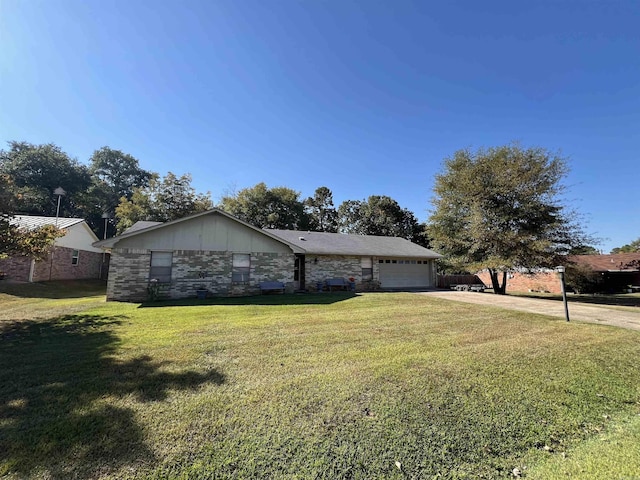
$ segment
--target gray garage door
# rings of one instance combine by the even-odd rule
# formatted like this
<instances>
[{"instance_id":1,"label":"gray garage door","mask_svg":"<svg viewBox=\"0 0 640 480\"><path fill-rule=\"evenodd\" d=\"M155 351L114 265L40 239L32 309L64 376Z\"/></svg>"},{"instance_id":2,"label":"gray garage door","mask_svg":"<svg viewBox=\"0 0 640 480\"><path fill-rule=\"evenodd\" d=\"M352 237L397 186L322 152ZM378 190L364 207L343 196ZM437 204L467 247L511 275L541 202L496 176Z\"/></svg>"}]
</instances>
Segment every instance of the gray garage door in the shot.
<instances>
[{"instance_id":1,"label":"gray garage door","mask_svg":"<svg viewBox=\"0 0 640 480\"><path fill-rule=\"evenodd\" d=\"M431 273L430 266L427 261L421 261L411 260L388 260L390 261L383 260L384 263L379 263L379 272L381 288L424 288L431 287Z\"/></svg>"}]
</instances>

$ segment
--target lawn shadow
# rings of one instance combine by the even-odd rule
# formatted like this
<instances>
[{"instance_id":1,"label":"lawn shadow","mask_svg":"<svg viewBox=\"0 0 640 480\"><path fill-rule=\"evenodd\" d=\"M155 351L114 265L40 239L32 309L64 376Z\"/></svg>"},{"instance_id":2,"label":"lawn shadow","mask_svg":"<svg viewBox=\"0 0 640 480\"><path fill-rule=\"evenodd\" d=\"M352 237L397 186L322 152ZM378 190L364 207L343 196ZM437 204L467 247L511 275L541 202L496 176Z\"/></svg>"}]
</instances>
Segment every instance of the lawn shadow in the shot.
<instances>
[{"instance_id":1,"label":"lawn shadow","mask_svg":"<svg viewBox=\"0 0 640 480\"><path fill-rule=\"evenodd\" d=\"M166 398L170 389L194 389L208 383L223 384L226 376L215 370L203 372L190 371L173 373L166 371L169 363L156 361L147 355L124 361L114 358L120 341L111 329L125 320L125 316L107 317L92 315L69 315L44 321L17 321L0 323L0 437L0 475L15 474L20 478L45 472L53 478L86 478L105 474L125 466L157 461L153 451L145 444L143 427L135 420L136 412L126 404L133 402L159 401ZM114 401L114 397L123 398L123 402Z\"/></svg>"},{"instance_id":2,"label":"lawn shadow","mask_svg":"<svg viewBox=\"0 0 640 480\"><path fill-rule=\"evenodd\" d=\"M0 293L3 293L22 298L45 298L54 299L81 298L99 295L105 295L106 291L106 283L102 280L90 280L74 280L60 281L38 282L30 283L24 282L0 281Z\"/></svg>"},{"instance_id":3,"label":"lawn shadow","mask_svg":"<svg viewBox=\"0 0 640 480\"><path fill-rule=\"evenodd\" d=\"M164 300L153 302L145 302L141 304L139 308L145 308L173 306L185 306L232 305L246 306L251 305L277 306L288 305L328 305L354 298L359 295L353 292L327 292L325 293L289 294L270 294L240 297L215 297L203 299L190 298L188 299Z\"/></svg>"}]
</instances>

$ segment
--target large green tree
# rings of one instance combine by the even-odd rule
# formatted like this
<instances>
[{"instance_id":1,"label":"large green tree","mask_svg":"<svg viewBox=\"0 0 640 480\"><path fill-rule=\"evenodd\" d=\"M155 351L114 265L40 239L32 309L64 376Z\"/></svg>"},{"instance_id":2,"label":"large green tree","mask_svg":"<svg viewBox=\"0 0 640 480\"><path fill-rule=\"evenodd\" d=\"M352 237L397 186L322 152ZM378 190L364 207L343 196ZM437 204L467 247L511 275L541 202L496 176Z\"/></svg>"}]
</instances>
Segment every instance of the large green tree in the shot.
<instances>
[{"instance_id":1,"label":"large green tree","mask_svg":"<svg viewBox=\"0 0 640 480\"><path fill-rule=\"evenodd\" d=\"M338 207L338 223L340 232L353 234L401 237L423 246L429 246L429 241L425 234L425 228L418 221L413 213L409 210L400 206L397 201L387 196L371 196L362 201L350 200L345 201Z\"/></svg>"},{"instance_id":2,"label":"large green tree","mask_svg":"<svg viewBox=\"0 0 640 480\"><path fill-rule=\"evenodd\" d=\"M337 232L337 212L334 206L332 193L329 188L323 186L316 189L313 197L308 197L304 202L305 207L309 218L309 226L310 230L322 232Z\"/></svg>"},{"instance_id":3,"label":"large green tree","mask_svg":"<svg viewBox=\"0 0 640 480\"><path fill-rule=\"evenodd\" d=\"M123 197L131 201L135 188L143 189L149 186L151 180L158 175L141 168L137 159L131 155L106 146L94 151L89 161L89 171L91 175L91 184L84 198L85 213L84 217L101 239L105 234L104 229L111 225L110 221L104 222L105 215L109 220L115 217L115 210ZM109 235L115 233L110 230Z\"/></svg>"},{"instance_id":4,"label":"large green tree","mask_svg":"<svg viewBox=\"0 0 640 480\"><path fill-rule=\"evenodd\" d=\"M191 185L192 175L186 174L179 177L170 172L162 179L154 177L150 181L148 187L135 188L130 200L123 196L120 203L116 209L117 229L119 233L125 230L138 221L143 220L164 222L178 219L196 213L202 212L214 208L209 192L203 194L197 192Z\"/></svg>"},{"instance_id":5,"label":"large green tree","mask_svg":"<svg viewBox=\"0 0 640 480\"><path fill-rule=\"evenodd\" d=\"M11 180L16 211L28 214L51 216L56 215L57 203L57 197L54 193L56 188L61 187L65 190L66 194L62 199L60 207L60 216L83 216L83 197L91 182L90 176L87 168L71 157L55 144L36 145L25 142L10 141L8 150L0 150L0 173L8 176Z\"/></svg>"},{"instance_id":6,"label":"large green tree","mask_svg":"<svg viewBox=\"0 0 640 480\"><path fill-rule=\"evenodd\" d=\"M300 199L300 193L287 187L279 187L269 188L263 182L251 187L243 189L235 194L222 197L220 207L227 212L244 221L259 228L287 229L296 230L306 230L309 225L309 218L303 203Z\"/></svg>"},{"instance_id":7,"label":"large green tree","mask_svg":"<svg viewBox=\"0 0 640 480\"><path fill-rule=\"evenodd\" d=\"M460 150L445 160L443 170L435 179L433 206L429 230L436 248L448 256L451 262L475 270L488 269L495 293L505 294L507 273L511 269L549 267L566 263L566 255L575 246L588 244L589 240L584 234L576 215L563 204L561 196L564 190L562 182L568 171L567 161L543 148L523 148L516 143L504 146L476 150Z\"/></svg>"}]
</instances>

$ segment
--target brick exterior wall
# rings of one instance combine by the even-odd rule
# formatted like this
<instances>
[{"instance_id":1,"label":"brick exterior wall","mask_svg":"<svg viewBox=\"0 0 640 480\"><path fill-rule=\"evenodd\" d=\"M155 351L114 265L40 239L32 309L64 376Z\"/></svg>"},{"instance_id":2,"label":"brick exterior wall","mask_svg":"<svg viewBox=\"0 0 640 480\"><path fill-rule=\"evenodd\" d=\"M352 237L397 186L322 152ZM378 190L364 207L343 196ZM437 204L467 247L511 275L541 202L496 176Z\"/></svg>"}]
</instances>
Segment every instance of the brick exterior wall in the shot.
<instances>
[{"instance_id":1,"label":"brick exterior wall","mask_svg":"<svg viewBox=\"0 0 640 480\"><path fill-rule=\"evenodd\" d=\"M557 273L552 271L529 274L515 272L507 273L507 292L547 292L557 294L561 293L561 286L559 277ZM477 275L487 287L492 287L491 279L488 271L481 271ZM502 281L502 277L500 273L499 279Z\"/></svg>"},{"instance_id":2,"label":"brick exterior wall","mask_svg":"<svg viewBox=\"0 0 640 480\"><path fill-rule=\"evenodd\" d=\"M305 286L308 291L317 291L316 283L320 282L322 283L328 279L335 278L342 278L347 279L353 277L356 281L356 288L362 288L361 261L359 256L347 256L311 255L305 255Z\"/></svg>"},{"instance_id":3,"label":"brick exterior wall","mask_svg":"<svg viewBox=\"0 0 640 480\"><path fill-rule=\"evenodd\" d=\"M63 247L54 247L53 251L45 260L36 262L33 277L34 282L54 280L95 279L100 279L103 258L103 254L94 252L79 250L78 263L73 266L72 259L74 249ZM0 261L0 270L6 273L8 279L19 281L29 281L29 274L31 266L31 259L26 257L11 257Z\"/></svg>"},{"instance_id":4,"label":"brick exterior wall","mask_svg":"<svg viewBox=\"0 0 640 480\"><path fill-rule=\"evenodd\" d=\"M232 252L220 252L179 250L173 252L171 282L159 285L161 298L175 299L195 297L197 288L204 287L212 296L235 296L260 294L259 283L263 281L280 281L286 284L286 291L293 292L293 276L294 254L256 253L251 254L250 278L248 283L232 283ZM107 300L130 301L145 301L148 297L147 289L149 282L151 251L135 249L113 249L107 285Z\"/></svg>"},{"instance_id":5,"label":"brick exterior wall","mask_svg":"<svg viewBox=\"0 0 640 480\"><path fill-rule=\"evenodd\" d=\"M160 298L176 299L196 297L196 290L201 286L207 289L210 296L239 296L260 294L259 283L263 281L279 281L284 283L286 292L293 292L296 287L294 280L295 254L267 253L251 253L250 281L246 284L232 283L232 252L222 252L179 250L173 252L171 278L171 282L167 284L159 284ZM107 287L107 300L128 301L147 301L151 255L151 250L139 249L114 248L112 252ZM305 255L305 288L312 292L317 291L316 283L332 278L355 278L357 291L367 290L371 286L362 280L361 256L315 255ZM373 257L373 281L379 281L379 266L377 257Z\"/></svg>"},{"instance_id":6,"label":"brick exterior wall","mask_svg":"<svg viewBox=\"0 0 640 480\"><path fill-rule=\"evenodd\" d=\"M5 278L9 280L24 281L28 281L31 263L31 259L26 257L11 257L4 259L0 259L0 272L3 272L6 276Z\"/></svg>"},{"instance_id":7,"label":"brick exterior wall","mask_svg":"<svg viewBox=\"0 0 640 480\"><path fill-rule=\"evenodd\" d=\"M317 291L317 283L333 278L355 279L356 287L356 291L364 291L372 288L370 282L363 282L362 273L361 256L319 255L305 255L305 288L312 292ZM369 257L373 259L371 280L374 282L379 282L379 268L378 257Z\"/></svg>"}]
</instances>

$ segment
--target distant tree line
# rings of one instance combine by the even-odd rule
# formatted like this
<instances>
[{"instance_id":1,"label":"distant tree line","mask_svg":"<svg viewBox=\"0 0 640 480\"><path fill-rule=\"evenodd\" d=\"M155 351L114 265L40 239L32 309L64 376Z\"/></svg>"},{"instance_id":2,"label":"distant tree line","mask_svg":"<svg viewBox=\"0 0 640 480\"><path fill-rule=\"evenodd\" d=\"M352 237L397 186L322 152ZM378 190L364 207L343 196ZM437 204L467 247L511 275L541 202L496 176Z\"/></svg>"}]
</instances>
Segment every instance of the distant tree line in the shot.
<instances>
[{"instance_id":1,"label":"distant tree line","mask_svg":"<svg viewBox=\"0 0 640 480\"><path fill-rule=\"evenodd\" d=\"M612 254L627 253L633 253L640 252L640 238L639 238L627 244L623 245L624 246L614 248L611 252Z\"/></svg>"},{"instance_id":2,"label":"distant tree line","mask_svg":"<svg viewBox=\"0 0 640 480\"><path fill-rule=\"evenodd\" d=\"M105 146L95 151L85 164L70 156L55 144L36 145L26 142L10 141L7 148L0 151L0 254L12 254L21 250L15 243L15 237L27 238L28 232L20 232L19 236L9 222L10 215L17 214L56 216L58 197L54 192L60 187L64 190L59 211L59 216L84 218L99 238L109 237L122 232L139 220L168 221L211 209L215 206L210 193L197 192L191 185L192 177L188 174L179 175L169 172L164 176L141 168L138 159L127 153ZM269 187L262 182L234 193L224 195L217 206L235 216L259 228L292 229L377 235L399 236L425 246L429 244L424 223L420 224L413 213L388 196L374 196L361 200L347 200L335 208L331 190L324 186L317 188L313 196L303 199L301 193L285 186ZM56 234L52 231L45 238L52 241ZM34 250L22 249L27 254L33 254Z\"/></svg>"}]
</instances>

